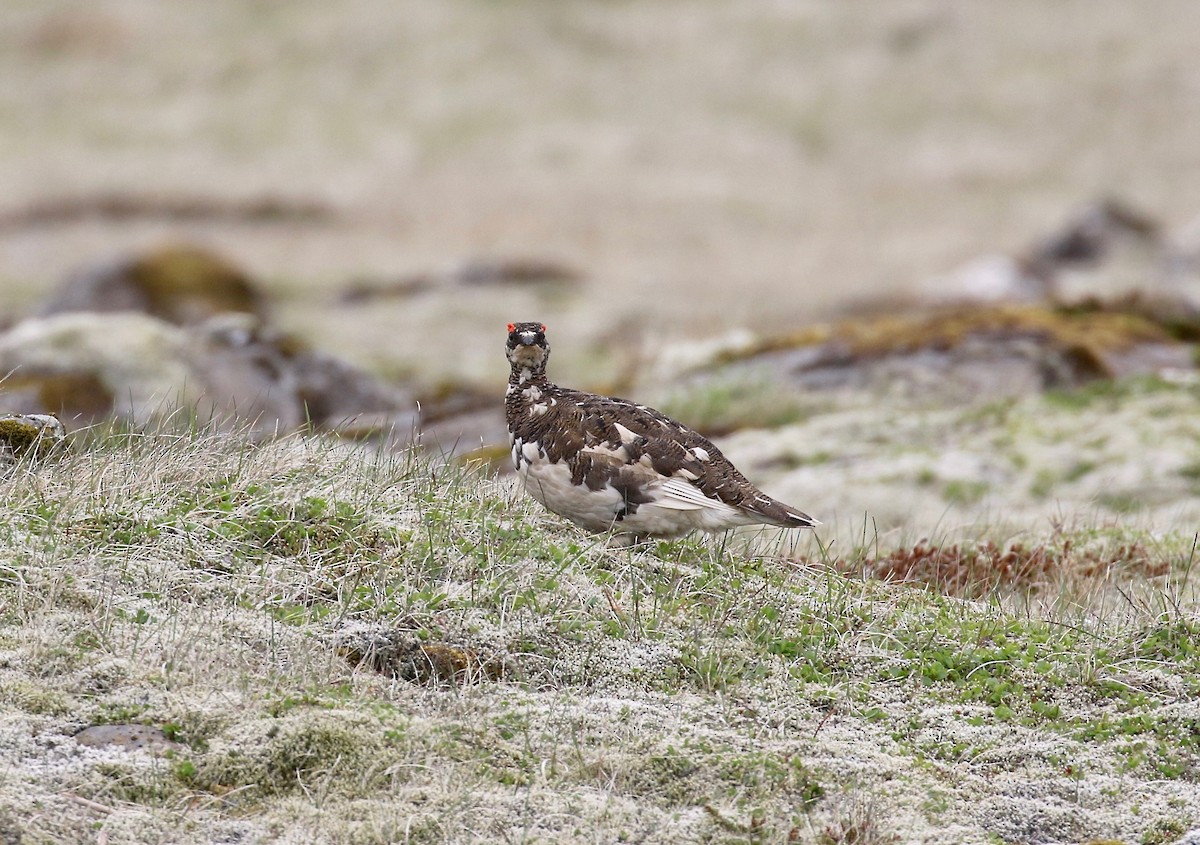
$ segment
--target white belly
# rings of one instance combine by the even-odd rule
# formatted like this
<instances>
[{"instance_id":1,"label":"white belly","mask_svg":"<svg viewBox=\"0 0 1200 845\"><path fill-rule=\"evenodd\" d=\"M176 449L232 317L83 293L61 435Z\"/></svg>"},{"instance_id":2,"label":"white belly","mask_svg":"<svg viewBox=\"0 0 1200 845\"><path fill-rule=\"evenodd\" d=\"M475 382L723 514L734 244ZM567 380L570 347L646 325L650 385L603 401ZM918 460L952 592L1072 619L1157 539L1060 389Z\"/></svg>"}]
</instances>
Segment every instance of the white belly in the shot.
<instances>
[{"instance_id":1,"label":"white belly","mask_svg":"<svg viewBox=\"0 0 1200 845\"><path fill-rule=\"evenodd\" d=\"M523 462L518 473L528 493L552 511L566 517L592 531L604 531L609 529L624 506L623 496L609 485L594 492L585 485L575 485L571 483L570 470L564 463L551 463L543 459L531 462Z\"/></svg>"},{"instance_id":2,"label":"white belly","mask_svg":"<svg viewBox=\"0 0 1200 845\"><path fill-rule=\"evenodd\" d=\"M551 463L543 459L522 461L518 473L528 493L550 510L567 518L589 530L598 532L610 530L620 533L665 537L679 536L697 530L717 532L762 521L752 515L732 508L714 500L706 500L702 497L683 508L675 497L661 496L659 505L653 501L641 504L618 520L626 505L621 493L608 484L598 490L591 490L585 485L572 485L570 469L563 463ZM646 491L653 497L657 494L652 484Z\"/></svg>"}]
</instances>

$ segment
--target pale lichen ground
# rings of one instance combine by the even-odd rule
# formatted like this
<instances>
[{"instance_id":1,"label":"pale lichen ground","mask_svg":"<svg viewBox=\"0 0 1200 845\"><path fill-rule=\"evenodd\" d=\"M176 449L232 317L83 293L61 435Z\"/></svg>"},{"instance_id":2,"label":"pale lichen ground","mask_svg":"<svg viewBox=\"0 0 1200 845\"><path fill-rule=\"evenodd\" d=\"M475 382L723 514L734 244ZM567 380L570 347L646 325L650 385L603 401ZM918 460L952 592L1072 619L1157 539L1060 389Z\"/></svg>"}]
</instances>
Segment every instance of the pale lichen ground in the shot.
<instances>
[{"instance_id":1,"label":"pale lichen ground","mask_svg":"<svg viewBox=\"0 0 1200 845\"><path fill-rule=\"evenodd\" d=\"M643 551L614 550L537 509L501 481L409 456L378 456L349 445L296 438L253 447L234 437L188 433L101 437L50 463L18 465L3 482L5 558L0 563L0 759L0 839L45 843L272 842L859 842L869 822L877 841L942 843L1170 842L1200 821L1200 638L1191 555L1193 526L1150 511L1138 531L1166 567L1161 578L1124 580L1115 572L1092 592L1067 585L1034 603L1017 594L970 601L830 573L812 539L761 536L662 543ZM1079 430L1145 430L1143 461L1158 461L1169 416L1193 407L1193 387L1118 385L1114 407L1029 398L988 414L940 412L934 426L864 415L852 426L815 416L777 438L820 430L829 461L793 471L821 473L820 503L876 502L858 463L910 449L933 464L938 441L1013 438L995 460L1020 453L1039 460L1072 413ZM347 662L343 640L364 630L398 633L428 645L447 643L504 663L498 680L414 683ZM72 735L89 724L129 722L161 726L180 748L165 754L79 746ZM1045 505L1019 476L1006 500L1032 514ZM1078 543L1105 543L1113 526L1078 516ZM888 481L921 522L925 486ZM836 525L821 538L850 553L854 535ZM982 508L974 534L1010 530ZM754 434L728 438L730 454L749 456Z\"/></svg>"},{"instance_id":2,"label":"pale lichen ground","mask_svg":"<svg viewBox=\"0 0 1200 845\"><path fill-rule=\"evenodd\" d=\"M772 429L747 429L721 440L726 454L753 476L767 477L770 492L816 515L831 527L821 533L844 542L864 532L884 534L884 546L926 538L1037 536L1055 523L1165 533L1200 525L1200 432L1194 422L1200 410L1200 384L1193 373L1098 382L1080 389L950 406L880 401L878 394L823 394L791 424ZM786 386L774 385L771 401L803 407L803 393L789 400Z\"/></svg>"}]
</instances>

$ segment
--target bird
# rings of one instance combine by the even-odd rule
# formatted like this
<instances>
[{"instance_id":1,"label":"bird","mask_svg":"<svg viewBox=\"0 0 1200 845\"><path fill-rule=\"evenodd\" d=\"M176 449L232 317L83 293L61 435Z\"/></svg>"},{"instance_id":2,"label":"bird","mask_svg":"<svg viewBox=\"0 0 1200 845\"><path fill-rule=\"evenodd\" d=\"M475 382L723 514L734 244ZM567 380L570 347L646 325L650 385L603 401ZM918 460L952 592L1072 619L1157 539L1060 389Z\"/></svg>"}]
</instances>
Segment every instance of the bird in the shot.
<instances>
[{"instance_id":1,"label":"bird","mask_svg":"<svg viewBox=\"0 0 1200 845\"><path fill-rule=\"evenodd\" d=\"M527 493L551 511L594 533L610 532L627 544L643 543L652 538L674 539L697 530L718 533L740 526L761 524L791 528L814 528L820 521L759 491L707 438L649 406L624 399L564 388L550 382L546 374L550 350L544 322L509 322L506 353L511 369L504 402L513 463Z\"/></svg>"}]
</instances>

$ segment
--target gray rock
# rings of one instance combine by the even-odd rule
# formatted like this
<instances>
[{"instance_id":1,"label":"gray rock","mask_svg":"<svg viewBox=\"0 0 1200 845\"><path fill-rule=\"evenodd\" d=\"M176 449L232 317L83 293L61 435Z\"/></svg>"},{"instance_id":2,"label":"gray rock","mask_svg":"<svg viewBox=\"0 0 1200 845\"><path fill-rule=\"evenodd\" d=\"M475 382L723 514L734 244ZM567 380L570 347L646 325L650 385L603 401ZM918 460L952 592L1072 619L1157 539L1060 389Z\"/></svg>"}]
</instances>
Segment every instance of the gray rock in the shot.
<instances>
[{"instance_id":1,"label":"gray rock","mask_svg":"<svg viewBox=\"0 0 1200 845\"><path fill-rule=\"evenodd\" d=\"M137 724L105 724L87 727L74 736L75 741L81 745L94 748L113 747L129 751L142 749L157 752L178 750L184 746L169 739L161 729L152 726Z\"/></svg>"}]
</instances>

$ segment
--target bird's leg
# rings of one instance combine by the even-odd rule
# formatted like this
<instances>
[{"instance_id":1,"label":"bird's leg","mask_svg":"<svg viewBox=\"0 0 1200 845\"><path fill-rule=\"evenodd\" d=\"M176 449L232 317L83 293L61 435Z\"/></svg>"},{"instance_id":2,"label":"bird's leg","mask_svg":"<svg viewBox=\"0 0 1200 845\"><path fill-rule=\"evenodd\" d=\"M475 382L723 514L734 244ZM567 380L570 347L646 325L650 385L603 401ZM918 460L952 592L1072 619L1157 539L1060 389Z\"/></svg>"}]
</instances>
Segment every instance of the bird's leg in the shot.
<instances>
[{"instance_id":1,"label":"bird's leg","mask_svg":"<svg viewBox=\"0 0 1200 845\"><path fill-rule=\"evenodd\" d=\"M649 548L653 543L652 539L647 535L643 534L623 533L619 534L612 534L610 542L612 547L617 548L635 550L644 550Z\"/></svg>"}]
</instances>

